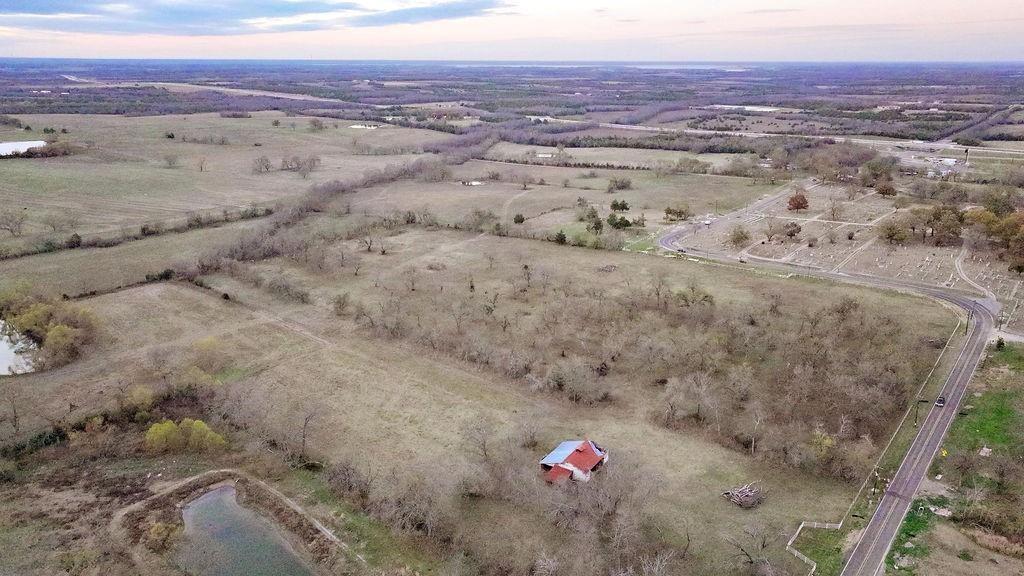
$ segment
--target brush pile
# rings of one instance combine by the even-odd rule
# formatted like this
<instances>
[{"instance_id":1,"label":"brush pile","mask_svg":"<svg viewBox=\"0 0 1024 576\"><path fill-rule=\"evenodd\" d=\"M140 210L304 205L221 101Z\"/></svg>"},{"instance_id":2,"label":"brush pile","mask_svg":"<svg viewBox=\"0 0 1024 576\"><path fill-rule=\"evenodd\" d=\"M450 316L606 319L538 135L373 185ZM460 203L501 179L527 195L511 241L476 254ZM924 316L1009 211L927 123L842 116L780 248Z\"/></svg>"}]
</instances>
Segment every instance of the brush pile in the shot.
<instances>
[{"instance_id":1,"label":"brush pile","mask_svg":"<svg viewBox=\"0 0 1024 576\"><path fill-rule=\"evenodd\" d=\"M745 485L730 489L722 493L722 496L744 509L754 508L761 504L765 498L765 494L756 481Z\"/></svg>"}]
</instances>

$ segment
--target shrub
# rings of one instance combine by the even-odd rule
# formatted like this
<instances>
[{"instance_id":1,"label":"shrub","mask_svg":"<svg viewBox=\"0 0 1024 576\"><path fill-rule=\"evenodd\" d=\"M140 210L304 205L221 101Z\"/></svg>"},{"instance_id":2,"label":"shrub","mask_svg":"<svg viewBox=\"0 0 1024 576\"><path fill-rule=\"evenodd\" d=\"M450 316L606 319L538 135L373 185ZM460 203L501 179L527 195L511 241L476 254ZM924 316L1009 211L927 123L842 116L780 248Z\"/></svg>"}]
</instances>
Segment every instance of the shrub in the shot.
<instances>
[{"instance_id":1,"label":"shrub","mask_svg":"<svg viewBox=\"0 0 1024 576\"><path fill-rule=\"evenodd\" d=\"M805 210L809 208L809 202L805 194L801 192L797 192L788 199L787 209L791 211Z\"/></svg>"},{"instance_id":2,"label":"shrub","mask_svg":"<svg viewBox=\"0 0 1024 576\"><path fill-rule=\"evenodd\" d=\"M61 324L51 325L47 333L46 339L41 349L40 364L44 367L62 366L78 358L87 339L81 330Z\"/></svg>"},{"instance_id":3,"label":"shrub","mask_svg":"<svg viewBox=\"0 0 1024 576\"><path fill-rule=\"evenodd\" d=\"M334 296L332 299L332 307L335 315L342 316L346 313L350 304L350 295L346 292Z\"/></svg>"},{"instance_id":4,"label":"shrub","mask_svg":"<svg viewBox=\"0 0 1024 576\"><path fill-rule=\"evenodd\" d=\"M609 179L607 190L610 193L618 191L632 189L632 181L630 178L622 177L623 178L613 177Z\"/></svg>"},{"instance_id":5,"label":"shrub","mask_svg":"<svg viewBox=\"0 0 1024 576\"><path fill-rule=\"evenodd\" d=\"M525 221L525 217L521 214L516 214L513 219L514 224L523 224Z\"/></svg>"},{"instance_id":6,"label":"shrub","mask_svg":"<svg viewBox=\"0 0 1024 576\"><path fill-rule=\"evenodd\" d=\"M211 389L217 386L218 380L208 373L195 366L191 366L174 375L174 385L177 390L192 392Z\"/></svg>"},{"instance_id":7,"label":"shrub","mask_svg":"<svg viewBox=\"0 0 1024 576\"><path fill-rule=\"evenodd\" d=\"M171 420L165 420L152 424L145 434L144 445L147 451L154 453L178 453L182 452L195 453L216 452L227 446L226 440L219 434L210 429L202 420L196 420L185 418L177 424Z\"/></svg>"},{"instance_id":8,"label":"shrub","mask_svg":"<svg viewBox=\"0 0 1024 576\"><path fill-rule=\"evenodd\" d=\"M666 207L665 212L665 218L669 221L685 221L691 218L694 214L688 204L683 203L673 207Z\"/></svg>"},{"instance_id":9,"label":"shrub","mask_svg":"<svg viewBox=\"0 0 1024 576\"><path fill-rule=\"evenodd\" d=\"M226 352L224 344L219 340L212 336L198 340L192 344L192 351L195 366L208 373L216 373L226 368L229 363L229 358Z\"/></svg>"},{"instance_id":10,"label":"shrub","mask_svg":"<svg viewBox=\"0 0 1024 576\"><path fill-rule=\"evenodd\" d=\"M961 137L954 138L954 142L962 146L973 146L975 147L984 145L980 139L970 136L959 136Z\"/></svg>"},{"instance_id":11,"label":"shrub","mask_svg":"<svg viewBox=\"0 0 1024 576\"><path fill-rule=\"evenodd\" d=\"M162 553L171 549L180 536L182 531L179 525L162 522L155 522L146 533L144 542L146 547L150 550L157 553Z\"/></svg>"},{"instance_id":12,"label":"shrub","mask_svg":"<svg viewBox=\"0 0 1024 576\"><path fill-rule=\"evenodd\" d=\"M750 243L751 235L742 225L736 225L730 232L729 241L734 247L739 248L745 247L746 245Z\"/></svg>"},{"instance_id":13,"label":"shrub","mask_svg":"<svg viewBox=\"0 0 1024 576\"><path fill-rule=\"evenodd\" d=\"M884 179L878 181L875 185L875 189L878 194L882 196L887 196L891 197L896 195L897 191L891 179Z\"/></svg>"}]
</instances>

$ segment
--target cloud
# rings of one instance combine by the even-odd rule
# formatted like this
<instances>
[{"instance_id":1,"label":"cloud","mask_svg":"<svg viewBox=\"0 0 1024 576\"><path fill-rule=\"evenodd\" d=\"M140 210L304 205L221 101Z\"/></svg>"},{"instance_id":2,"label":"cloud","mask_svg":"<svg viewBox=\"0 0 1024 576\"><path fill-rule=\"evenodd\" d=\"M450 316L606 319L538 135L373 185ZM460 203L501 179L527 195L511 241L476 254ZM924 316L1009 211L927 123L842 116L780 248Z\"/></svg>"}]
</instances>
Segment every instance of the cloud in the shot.
<instances>
[{"instance_id":1,"label":"cloud","mask_svg":"<svg viewBox=\"0 0 1024 576\"><path fill-rule=\"evenodd\" d=\"M183 35L223 35L273 31L312 30L345 27L363 27L418 23L469 17L493 13L505 4L499 0L421 0L410 7L409 2L396 0L376 3L376 8L345 0L33 0L0 0L0 23L17 28L70 32L125 34L149 33Z\"/></svg>"},{"instance_id":2,"label":"cloud","mask_svg":"<svg viewBox=\"0 0 1024 576\"><path fill-rule=\"evenodd\" d=\"M792 8L779 8L775 9L758 9L750 10L742 12L744 14L766 14L789 13L802 12L802 9Z\"/></svg>"},{"instance_id":3,"label":"cloud","mask_svg":"<svg viewBox=\"0 0 1024 576\"><path fill-rule=\"evenodd\" d=\"M822 37L829 38L872 37L910 32L915 31L913 27L895 24L821 24L823 25L755 27L750 28L686 32L675 34L671 38L681 38L715 36L743 36L752 37L813 38Z\"/></svg>"},{"instance_id":4,"label":"cloud","mask_svg":"<svg viewBox=\"0 0 1024 576\"><path fill-rule=\"evenodd\" d=\"M393 25L398 24L412 24L443 20L457 19L485 15L490 13L495 9L503 7L505 3L495 0L454 0L431 5L411 7L373 13L357 16L348 20L347 24L360 27Z\"/></svg>"}]
</instances>

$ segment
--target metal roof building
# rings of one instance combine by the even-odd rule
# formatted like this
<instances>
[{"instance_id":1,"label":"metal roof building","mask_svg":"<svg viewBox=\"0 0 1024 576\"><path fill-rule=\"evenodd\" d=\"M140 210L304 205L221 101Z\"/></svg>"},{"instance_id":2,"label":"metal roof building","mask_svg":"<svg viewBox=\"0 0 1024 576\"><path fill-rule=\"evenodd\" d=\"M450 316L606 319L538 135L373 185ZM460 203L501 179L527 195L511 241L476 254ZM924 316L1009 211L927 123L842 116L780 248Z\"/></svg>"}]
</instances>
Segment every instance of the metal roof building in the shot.
<instances>
[{"instance_id":1,"label":"metal roof building","mask_svg":"<svg viewBox=\"0 0 1024 576\"><path fill-rule=\"evenodd\" d=\"M541 467L546 481L555 483L570 479L580 481L587 481L591 478L591 474L602 466L608 459L608 453L594 442L587 440L569 440L561 443L551 452L540 461Z\"/></svg>"}]
</instances>

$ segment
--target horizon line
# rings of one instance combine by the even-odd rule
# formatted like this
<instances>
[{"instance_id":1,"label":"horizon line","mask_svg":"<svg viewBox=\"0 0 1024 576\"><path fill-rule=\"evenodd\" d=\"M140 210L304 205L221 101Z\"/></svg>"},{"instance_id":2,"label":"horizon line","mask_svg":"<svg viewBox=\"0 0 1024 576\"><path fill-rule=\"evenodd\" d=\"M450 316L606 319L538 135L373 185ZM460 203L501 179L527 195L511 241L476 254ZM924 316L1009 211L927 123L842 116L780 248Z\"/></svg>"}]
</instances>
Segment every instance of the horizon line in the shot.
<instances>
[{"instance_id":1,"label":"horizon line","mask_svg":"<svg viewBox=\"0 0 1024 576\"><path fill-rule=\"evenodd\" d=\"M150 57L146 58L116 57L38 56L0 56L0 61L25 60L115 61L132 62L148 62L157 61L180 62L236 62L355 63L455 63L558 64L600 65L651 64L710 65L768 64L1015 64L1024 65L1024 58L1012 60L914 60L755 60L619 60L615 59L595 60L571 59L516 59L512 58L468 59L405 58L396 59L374 58L234 58L176 57Z\"/></svg>"}]
</instances>

